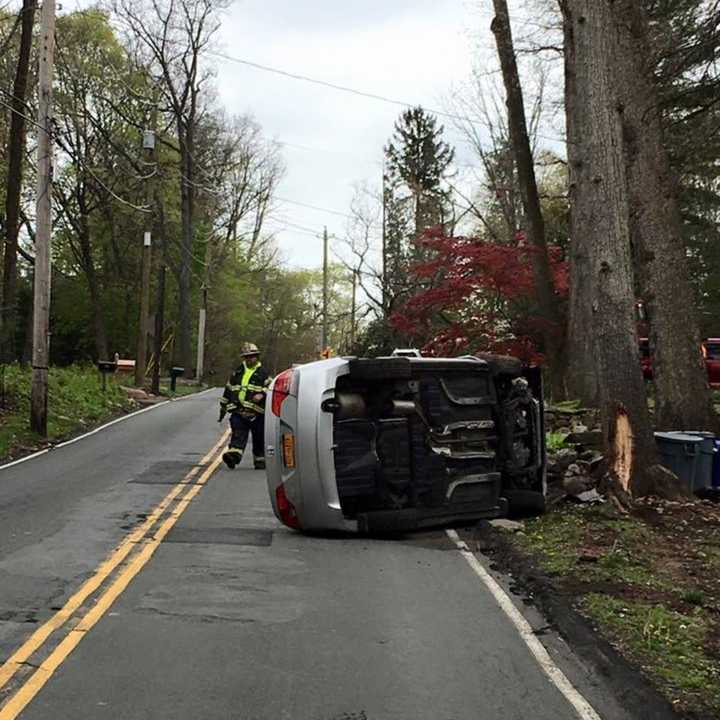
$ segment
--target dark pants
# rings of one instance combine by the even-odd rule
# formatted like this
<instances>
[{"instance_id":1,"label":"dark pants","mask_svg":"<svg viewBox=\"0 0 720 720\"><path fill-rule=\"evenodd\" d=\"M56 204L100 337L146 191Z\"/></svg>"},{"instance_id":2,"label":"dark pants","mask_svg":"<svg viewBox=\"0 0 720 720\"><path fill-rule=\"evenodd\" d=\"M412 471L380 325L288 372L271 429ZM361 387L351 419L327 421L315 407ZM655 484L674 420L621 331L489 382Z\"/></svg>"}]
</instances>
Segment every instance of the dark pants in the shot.
<instances>
[{"instance_id":1,"label":"dark pants","mask_svg":"<svg viewBox=\"0 0 720 720\"><path fill-rule=\"evenodd\" d=\"M253 455L255 459L259 459L264 458L264 417L260 415L249 416L233 413L230 417L230 422L232 433L231 439L229 445L230 450L239 450L240 456L244 452L247 442L249 434L252 434L252 443Z\"/></svg>"}]
</instances>

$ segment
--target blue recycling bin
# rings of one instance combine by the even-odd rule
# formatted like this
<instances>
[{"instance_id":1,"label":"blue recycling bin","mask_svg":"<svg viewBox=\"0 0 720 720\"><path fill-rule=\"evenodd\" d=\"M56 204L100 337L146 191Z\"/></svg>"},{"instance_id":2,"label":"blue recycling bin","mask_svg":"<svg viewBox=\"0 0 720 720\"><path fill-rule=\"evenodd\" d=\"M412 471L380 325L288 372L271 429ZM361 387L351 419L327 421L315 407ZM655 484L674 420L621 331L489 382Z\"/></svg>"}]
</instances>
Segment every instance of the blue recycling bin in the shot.
<instances>
[{"instance_id":1,"label":"blue recycling bin","mask_svg":"<svg viewBox=\"0 0 720 720\"><path fill-rule=\"evenodd\" d=\"M692 432L656 432L655 437L662 464L673 472L686 486L692 493L709 488L713 482L714 463L716 448L714 435L708 433Z\"/></svg>"},{"instance_id":2,"label":"blue recycling bin","mask_svg":"<svg viewBox=\"0 0 720 720\"><path fill-rule=\"evenodd\" d=\"M715 448L715 453L713 466L712 487L720 489L720 440L714 440Z\"/></svg>"}]
</instances>

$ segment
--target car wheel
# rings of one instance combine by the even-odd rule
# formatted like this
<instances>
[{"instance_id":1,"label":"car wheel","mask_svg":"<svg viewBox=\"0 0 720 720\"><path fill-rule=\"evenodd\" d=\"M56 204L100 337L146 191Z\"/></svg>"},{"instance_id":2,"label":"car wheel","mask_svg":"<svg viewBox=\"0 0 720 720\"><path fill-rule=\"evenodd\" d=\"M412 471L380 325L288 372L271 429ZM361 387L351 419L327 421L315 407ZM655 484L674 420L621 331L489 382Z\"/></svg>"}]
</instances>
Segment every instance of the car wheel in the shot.
<instances>
[{"instance_id":1,"label":"car wheel","mask_svg":"<svg viewBox=\"0 0 720 720\"><path fill-rule=\"evenodd\" d=\"M481 353L476 355L477 358L486 362L490 367L492 372L495 377L501 376L518 377L522 375L523 366L521 361L514 357L508 356Z\"/></svg>"},{"instance_id":2,"label":"car wheel","mask_svg":"<svg viewBox=\"0 0 720 720\"><path fill-rule=\"evenodd\" d=\"M546 499L545 495L541 491L523 490L517 489L515 490L506 490L501 494L508 500L509 506L509 512L512 516L525 515L541 515L545 513L547 508Z\"/></svg>"}]
</instances>

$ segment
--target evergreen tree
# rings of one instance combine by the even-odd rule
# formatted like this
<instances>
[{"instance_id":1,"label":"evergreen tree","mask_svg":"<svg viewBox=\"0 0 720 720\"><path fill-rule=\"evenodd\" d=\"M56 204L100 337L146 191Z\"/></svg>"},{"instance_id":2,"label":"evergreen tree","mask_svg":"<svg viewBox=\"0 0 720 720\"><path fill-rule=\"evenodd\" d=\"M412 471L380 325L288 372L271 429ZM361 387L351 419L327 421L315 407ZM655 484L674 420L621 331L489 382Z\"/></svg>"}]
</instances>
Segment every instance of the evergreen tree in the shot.
<instances>
[{"instance_id":1,"label":"evergreen tree","mask_svg":"<svg viewBox=\"0 0 720 720\"><path fill-rule=\"evenodd\" d=\"M387 161L387 174L397 182L397 192L405 191L405 198L412 201L415 239L429 227L444 224L447 218L448 191L444 184L454 157L454 149L442 139L444 127L438 126L436 118L420 107L404 111L395 125L395 131L385 150Z\"/></svg>"}]
</instances>

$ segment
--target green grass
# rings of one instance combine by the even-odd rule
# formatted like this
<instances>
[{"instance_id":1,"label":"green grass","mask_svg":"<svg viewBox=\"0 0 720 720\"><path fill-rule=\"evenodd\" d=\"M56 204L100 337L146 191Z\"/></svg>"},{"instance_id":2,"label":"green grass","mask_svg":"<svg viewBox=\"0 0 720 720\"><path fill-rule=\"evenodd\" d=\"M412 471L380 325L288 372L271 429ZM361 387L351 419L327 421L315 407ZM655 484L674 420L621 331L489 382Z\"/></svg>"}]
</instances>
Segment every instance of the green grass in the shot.
<instances>
[{"instance_id":1,"label":"green grass","mask_svg":"<svg viewBox=\"0 0 720 720\"><path fill-rule=\"evenodd\" d=\"M579 412L583 409L581 401L577 400L567 400L552 405L552 409L556 410L560 412L574 413Z\"/></svg>"},{"instance_id":2,"label":"green grass","mask_svg":"<svg viewBox=\"0 0 720 720\"><path fill-rule=\"evenodd\" d=\"M563 433L550 432L546 434L546 447L549 452L555 452L570 447L567 443L568 434Z\"/></svg>"},{"instance_id":3,"label":"green grass","mask_svg":"<svg viewBox=\"0 0 720 720\"><path fill-rule=\"evenodd\" d=\"M605 635L655 678L660 688L670 699L686 708L720 710L720 664L710 647L716 640L707 641L716 626L712 610L715 600L709 581L720 569L720 553L712 526L708 524L706 537L678 545L676 535L667 536L662 528L654 527L633 516L618 516L608 506L565 506L540 518L526 522L524 533L513 536L511 541L556 580L558 587L574 594L581 610L595 621ZM686 562L697 563L688 569Z\"/></svg>"},{"instance_id":4,"label":"green grass","mask_svg":"<svg viewBox=\"0 0 720 720\"><path fill-rule=\"evenodd\" d=\"M65 368L51 368L49 375L48 421L48 440L57 440L87 428L130 408L131 404L112 380L108 381L107 390L103 392L100 374L93 366L72 366ZM0 459L17 453L30 450L44 441L31 431L29 425L29 415L31 384L31 368L16 365L5 366L5 407L0 409Z\"/></svg>"},{"instance_id":5,"label":"green grass","mask_svg":"<svg viewBox=\"0 0 720 720\"><path fill-rule=\"evenodd\" d=\"M573 507L561 512L553 512L527 523L525 534L516 540L527 551L533 554L544 569L552 574L575 577L587 581L605 581L625 585L636 585L672 588L672 580L659 572L642 548L652 547L652 535L645 525L630 518L614 518L606 517L594 507ZM606 545L592 562L580 562L587 546L594 547Z\"/></svg>"},{"instance_id":6,"label":"green grass","mask_svg":"<svg viewBox=\"0 0 720 720\"><path fill-rule=\"evenodd\" d=\"M583 535L583 523L581 517L576 513L563 514L559 513L550 513L526 523L524 534L515 539L518 544L538 557L544 569L554 574L564 575L570 573L576 565Z\"/></svg>"},{"instance_id":7,"label":"green grass","mask_svg":"<svg viewBox=\"0 0 720 720\"><path fill-rule=\"evenodd\" d=\"M714 711L720 711L720 694L717 690L720 679L720 667L716 661L706 655L703 650L709 630L708 619L699 611L682 613L669 609L661 604L649 604L626 599L615 598L602 594L591 594L583 597L582 608L594 620L639 664L652 675L661 679L671 700L676 700L679 693L686 702L689 697L694 698Z\"/></svg>"},{"instance_id":8,"label":"green grass","mask_svg":"<svg viewBox=\"0 0 720 720\"><path fill-rule=\"evenodd\" d=\"M170 388L170 382L160 384L160 394L171 398L182 397L200 392L206 388L205 386L190 384L184 384L176 383L176 390L173 392Z\"/></svg>"}]
</instances>

